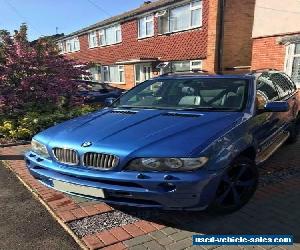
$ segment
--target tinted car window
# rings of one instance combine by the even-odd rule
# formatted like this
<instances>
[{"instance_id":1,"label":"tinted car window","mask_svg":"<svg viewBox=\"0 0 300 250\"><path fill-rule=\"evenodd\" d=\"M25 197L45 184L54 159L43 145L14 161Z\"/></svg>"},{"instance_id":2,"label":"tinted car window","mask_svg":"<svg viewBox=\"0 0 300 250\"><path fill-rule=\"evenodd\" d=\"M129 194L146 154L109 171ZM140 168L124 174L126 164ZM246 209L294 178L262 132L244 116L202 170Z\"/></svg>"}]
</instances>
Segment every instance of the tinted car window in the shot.
<instances>
[{"instance_id":1,"label":"tinted car window","mask_svg":"<svg viewBox=\"0 0 300 250\"><path fill-rule=\"evenodd\" d=\"M279 99L278 94L278 93L274 84L273 81L270 80L270 75L267 73L260 74L262 75L258 77L257 82L257 91L258 91L264 95L270 101L275 101Z\"/></svg>"},{"instance_id":2,"label":"tinted car window","mask_svg":"<svg viewBox=\"0 0 300 250\"><path fill-rule=\"evenodd\" d=\"M270 80L274 83L276 87L278 92L281 99L286 97L292 93L292 89L288 80L280 73L274 73L270 74Z\"/></svg>"},{"instance_id":3,"label":"tinted car window","mask_svg":"<svg viewBox=\"0 0 300 250\"><path fill-rule=\"evenodd\" d=\"M290 77L284 73L281 73L282 76L285 77L285 78L288 82L290 86L290 88L291 88L293 92L297 90L297 89L296 85Z\"/></svg>"},{"instance_id":4,"label":"tinted car window","mask_svg":"<svg viewBox=\"0 0 300 250\"><path fill-rule=\"evenodd\" d=\"M148 80L129 91L124 95L115 103L115 107L134 107L147 108L190 110L220 110L241 111L244 107L247 101L248 89L248 80L231 78L193 78L176 78L153 80Z\"/></svg>"}]
</instances>

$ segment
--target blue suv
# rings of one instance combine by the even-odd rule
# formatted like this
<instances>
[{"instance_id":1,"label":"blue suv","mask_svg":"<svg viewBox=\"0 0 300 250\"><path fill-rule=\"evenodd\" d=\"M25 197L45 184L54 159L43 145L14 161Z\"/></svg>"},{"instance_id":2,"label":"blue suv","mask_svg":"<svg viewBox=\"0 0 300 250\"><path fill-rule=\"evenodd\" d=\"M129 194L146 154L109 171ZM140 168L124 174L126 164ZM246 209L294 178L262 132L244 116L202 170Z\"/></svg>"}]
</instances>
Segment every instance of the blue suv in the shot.
<instances>
[{"instance_id":1,"label":"blue suv","mask_svg":"<svg viewBox=\"0 0 300 250\"><path fill-rule=\"evenodd\" d=\"M181 210L201 210L208 209L221 213L233 212L248 202L256 190L258 181L258 166L265 161L286 141L293 142L297 139L297 120L299 113L299 100L296 86L284 73L267 70L250 74L232 75L184 74L169 74L145 81L123 95L108 107L98 111L57 125L38 134L33 138L31 150L26 153L26 162L31 174L46 186L70 194L98 200L113 204Z\"/></svg>"}]
</instances>

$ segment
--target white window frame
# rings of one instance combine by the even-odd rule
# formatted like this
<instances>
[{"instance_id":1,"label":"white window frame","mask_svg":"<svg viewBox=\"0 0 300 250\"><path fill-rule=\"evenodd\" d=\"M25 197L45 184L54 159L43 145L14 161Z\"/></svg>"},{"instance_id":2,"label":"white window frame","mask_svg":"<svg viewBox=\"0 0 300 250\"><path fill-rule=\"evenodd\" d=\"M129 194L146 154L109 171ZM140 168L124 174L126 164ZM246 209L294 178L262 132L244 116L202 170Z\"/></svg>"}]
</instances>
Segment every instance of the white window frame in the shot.
<instances>
[{"instance_id":1,"label":"white window frame","mask_svg":"<svg viewBox=\"0 0 300 250\"><path fill-rule=\"evenodd\" d=\"M73 38L73 52L80 51L80 42L78 37L74 37L76 38ZM79 47L76 47L77 46Z\"/></svg>"},{"instance_id":2,"label":"white window frame","mask_svg":"<svg viewBox=\"0 0 300 250\"><path fill-rule=\"evenodd\" d=\"M174 8L169 9L167 14L168 16L168 32L164 32L167 33L173 33L188 30L201 27L203 24L203 0L194 0L196 1L191 1L190 3L183 5L178 6ZM171 30L171 11L181 7L188 6L188 4L190 9L189 14L190 24L188 28L183 29ZM200 9L200 23L197 25L192 25L192 11ZM193 2L194 4L195 2L199 2L200 3L199 6L193 6Z\"/></svg>"},{"instance_id":3,"label":"white window frame","mask_svg":"<svg viewBox=\"0 0 300 250\"><path fill-rule=\"evenodd\" d=\"M106 46L121 43L122 41L122 36L121 25L119 24L115 24L101 29L99 31L99 42L100 46ZM115 42L109 43L107 42L106 31L111 28L115 28L113 27L117 28L115 30ZM120 40L117 40L117 32L120 32ZM102 42L103 40L103 44Z\"/></svg>"},{"instance_id":4,"label":"white window frame","mask_svg":"<svg viewBox=\"0 0 300 250\"><path fill-rule=\"evenodd\" d=\"M102 74L102 77L100 78L102 78L104 82L109 82L110 78L109 75L109 66L102 66L102 72L101 70ZM105 73L107 73L108 79L109 80L105 79Z\"/></svg>"},{"instance_id":5,"label":"white window frame","mask_svg":"<svg viewBox=\"0 0 300 250\"><path fill-rule=\"evenodd\" d=\"M138 37L139 39L143 38L150 37L154 36L154 17L152 13L151 15L149 15L142 17L138 19ZM142 21L144 21L143 26L144 24L144 29L146 33L145 36L141 36L140 33L141 20ZM152 32L149 34L147 34L147 23L152 23Z\"/></svg>"},{"instance_id":6,"label":"white window frame","mask_svg":"<svg viewBox=\"0 0 300 250\"><path fill-rule=\"evenodd\" d=\"M203 60L191 60L190 63L190 69L191 71L196 70L202 70L202 64L203 66L202 61ZM198 66L194 66L193 63L200 63L200 64L199 68Z\"/></svg>"},{"instance_id":7,"label":"white window frame","mask_svg":"<svg viewBox=\"0 0 300 250\"><path fill-rule=\"evenodd\" d=\"M153 77L153 73L152 64L150 63L138 63L134 65L135 85L136 85L147 80L152 78ZM145 73L143 70L145 66L145 68L150 68L150 74L148 78L146 74L149 72L147 72ZM137 73L139 73L140 79L137 79Z\"/></svg>"},{"instance_id":8,"label":"white window frame","mask_svg":"<svg viewBox=\"0 0 300 250\"><path fill-rule=\"evenodd\" d=\"M98 32L99 31L95 30L88 33L88 38L89 48L94 48L99 46L99 37ZM94 43L94 39L93 41L94 37L96 39L96 43Z\"/></svg>"},{"instance_id":9,"label":"white window frame","mask_svg":"<svg viewBox=\"0 0 300 250\"><path fill-rule=\"evenodd\" d=\"M102 69L101 65L97 64L93 65L95 66L90 67L87 71L90 75L88 80L90 80L96 82L101 82L102 78L102 71L101 71ZM93 70L97 71L97 73L96 74L92 74L94 73ZM98 79L94 79L96 78L93 76L97 75Z\"/></svg>"},{"instance_id":10,"label":"white window frame","mask_svg":"<svg viewBox=\"0 0 300 250\"><path fill-rule=\"evenodd\" d=\"M203 1L201 0L197 1L192 1L190 4L190 22L191 28L201 27L203 22ZM200 24L196 25L192 25L192 12L193 10L197 10L200 9ZM194 4L195 2L199 2L199 5L197 6L193 6L193 2Z\"/></svg>"},{"instance_id":11,"label":"white window frame","mask_svg":"<svg viewBox=\"0 0 300 250\"><path fill-rule=\"evenodd\" d=\"M295 52L296 44L300 44L300 42L295 43L291 44L290 44L286 46L285 64L284 65L285 72L288 76L292 77L293 65L295 57L296 58L300 58L300 54L295 54ZM300 87L300 82L295 82L295 83L299 89Z\"/></svg>"},{"instance_id":12,"label":"white window frame","mask_svg":"<svg viewBox=\"0 0 300 250\"><path fill-rule=\"evenodd\" d=\"M69 39L68 39L65 41L66 45L66 52L69 53L80 51L80 42L78 37L74 37ZM69 47L70 45L70 49Z\"/></svg>"},{"instance_id":13,"label":"white window frame","mask_svg":"<svg viewBox=\"0 0 300 250\"><path fill-rule=\"evenodd\" d=\"M202 69L203 61L201 60L181 60L179 61L172 61L171 64L171 68L173 68L173 64L176 63L180 63L189 62L189 71L197 70L201 70ZM195 66L192 64L196 62L196 63L200 63L200 68L199 66Z\"/></svg>"},{"instance_id":14,"label":"white window frame","mask_svg":"<svg viewBox=\"0 0 300 250\"><path fill-rule=\"evenodd\" d=\"M72 40L71 39L67 39L66 42L66 52L68 53L72 52L72 48L73 48L72 44Z\"/></svg>"},{"instance_id":15,"label":"white window frame","mask_svg":"<svg viewBox=\"0 0 300 250\"><path fill-rule=\"evenodd\" d=\"M108 83L119 84L125 84L125 66L123 65L111 65L109 66L102 66L102 74L101 78L102 78L104 82ZM118 71L117 70L118 74L118 79L121 79L120 74L123 74L123 81L113 81L111 80L110 69L112 67L117 67ZM108 81L105 79L104 74L106 71L108 75Z\"/></svg>"},{"instance_id":16,"label":"white window frame","mask_svg":"<svg viewBox=\"0 0 300 250\"><path fill-rule=\"evenodd\" d=\"M60 54L62 54L66 53L66 50L65 41L61 41L57 43L57 44Z\"/></svg>"},{"instance_id":17,"label":"white window frame","mask_svg":"<svg viewBox=\"0 0 300 250\"><path fill-rule=\"evenodd\" d=\"M125 83L125 70L123 69L125 69L124 65L119 65L118 68L119 79L121 79L121 75L122 73L123 81L118 82L121 83Z\"/></svg>"}]
</instances>

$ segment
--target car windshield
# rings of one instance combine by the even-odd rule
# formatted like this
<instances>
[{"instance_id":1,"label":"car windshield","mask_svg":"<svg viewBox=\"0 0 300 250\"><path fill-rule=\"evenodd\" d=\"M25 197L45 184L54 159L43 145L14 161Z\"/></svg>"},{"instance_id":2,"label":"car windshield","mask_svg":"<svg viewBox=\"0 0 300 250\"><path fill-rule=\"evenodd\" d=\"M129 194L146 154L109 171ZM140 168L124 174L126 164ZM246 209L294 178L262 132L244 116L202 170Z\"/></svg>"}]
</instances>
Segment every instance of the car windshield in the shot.
<instances>
[{"instance_id":1,"label":"car windshield","mask_svg":"<svg viewBox=\"0 0 300 250\"><path fill-rule=\"evenodd\" d=\"M124 108L139 108L189 110L221 110L240 111L243 109L246 102L248 89L248 81L244 79L230 78L183 78L179 79L154 79L146 81L131 90L125 94L113 104L113 107Z\"/></svg>"}]
</instances>

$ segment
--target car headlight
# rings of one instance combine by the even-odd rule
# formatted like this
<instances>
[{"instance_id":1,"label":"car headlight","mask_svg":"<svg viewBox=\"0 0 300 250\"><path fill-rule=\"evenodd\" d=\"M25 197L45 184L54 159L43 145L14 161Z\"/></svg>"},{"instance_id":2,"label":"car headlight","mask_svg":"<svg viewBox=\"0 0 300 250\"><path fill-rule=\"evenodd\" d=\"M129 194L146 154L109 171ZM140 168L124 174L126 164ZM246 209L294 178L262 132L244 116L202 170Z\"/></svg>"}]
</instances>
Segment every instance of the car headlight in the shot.
<instances>
[{"instance_id":1,"label":"car headlight","mask_svg":"<svg viewBox=\"0 0 300 250\"><path fill-rule=\"evenodd\" d=\"M198 158L141 158L135 159L129 163L129 164L126 168L126 170L142 171L191 171L203 167L208 160L208 158L206 157L200 157Z\"/></svg>"},{"instance_id":2,"label":"car headlight","mask_svg":"<svg viewBox=\"0 0 300 250\"><path fill-rule=\"evenodd\" d=\"M34 139L32 139L31 144L31 150L40 156L46 158L50 157L47 149L45 145L41 143Z\"/></svg>"}]
</instances>

